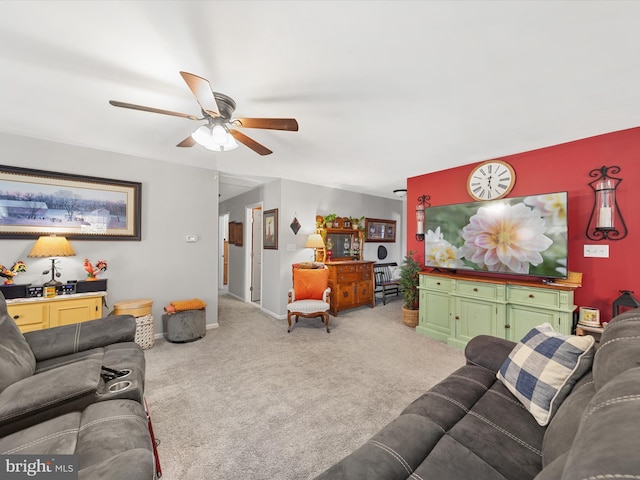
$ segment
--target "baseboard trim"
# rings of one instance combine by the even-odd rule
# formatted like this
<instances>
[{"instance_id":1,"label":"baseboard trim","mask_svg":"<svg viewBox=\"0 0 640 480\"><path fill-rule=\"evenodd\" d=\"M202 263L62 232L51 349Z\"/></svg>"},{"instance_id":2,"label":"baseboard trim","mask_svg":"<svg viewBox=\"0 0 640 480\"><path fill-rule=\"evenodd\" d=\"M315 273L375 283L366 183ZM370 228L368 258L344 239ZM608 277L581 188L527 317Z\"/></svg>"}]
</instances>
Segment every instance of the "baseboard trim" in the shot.
<instances>
[{"instance_id":1,"label":"baseboard trim","mask_svg":"<svg viewBox=\"0 0 640 480\"><path fill-rule=\"evenodd\" d=\"M288 317L286 314L282 315L276 313L262 307L262 305L252 302L247 302L241 297L230 292L227 292L223 294L228 295L236 299L253 306L259 309L263 312L279 320L284 320Z\"/></svg>"},{"instance_id":2,"label":"baseboard trim","mask_svg":"<svg viewBox=\"0 0 640 480\"><path fill-rule=\"evenodd\" d=\"M260 307L261 311L279 320L283 320L287 318L287 316L285 315L280 315L273 312L264 308Z\"/></svg>"}]
</instances>

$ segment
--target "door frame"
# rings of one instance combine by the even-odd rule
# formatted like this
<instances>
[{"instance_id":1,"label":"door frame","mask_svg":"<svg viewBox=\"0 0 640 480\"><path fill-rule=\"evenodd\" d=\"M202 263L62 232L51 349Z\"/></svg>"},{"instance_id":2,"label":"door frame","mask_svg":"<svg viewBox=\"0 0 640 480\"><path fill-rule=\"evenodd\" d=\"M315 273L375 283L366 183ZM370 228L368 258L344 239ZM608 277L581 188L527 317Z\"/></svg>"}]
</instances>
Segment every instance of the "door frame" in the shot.
<instances>
[{"instance_id":1,"label":"door frame","mask_svg":"<svg viewBox=\"0 0 640 480\"><path fill-rule=\"evenodd\" d=\"M252 274L251 276L253 250L254 246L252 241L253 237L253 210L257 208L263 209L263 201L245 206L245 225L248 227L244 229L244 237L243 242L247 247L245 250L245 279L244 298L245 302L256 304L251 299L251 292ZM262 306L262 289L261 287L260 298L257 303ZM263 275L262 268L260 274L260 283L262 286ZM260 232L260 238L262 238L262 232ZM258 247L262 250L262 244Z\"/></svg>"},{"instance_id":2,"label":"door frame","mask_svg":"<svg viewBox=\"0 0 640 480\"><path fill-rule=\"evenodd\" d=\"M223 258L224 254L224 241L228 239L228 230L229 218L230 214L229 212L219 213L218 246L219 253L218 284L218 290L228 290L229 286L229 282L225 286L223 281L224 269L224 262Z\"/></svg>"}]
</instances>

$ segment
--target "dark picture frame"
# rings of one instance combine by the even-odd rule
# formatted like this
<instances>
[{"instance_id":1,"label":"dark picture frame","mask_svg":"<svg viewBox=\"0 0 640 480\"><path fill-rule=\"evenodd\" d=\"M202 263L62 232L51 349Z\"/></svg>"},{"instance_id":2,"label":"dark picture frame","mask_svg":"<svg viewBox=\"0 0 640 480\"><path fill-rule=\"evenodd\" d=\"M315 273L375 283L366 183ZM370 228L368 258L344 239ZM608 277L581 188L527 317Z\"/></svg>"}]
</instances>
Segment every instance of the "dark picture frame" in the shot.
<instances>
[{"instance_id":1,"label":"dark picture frame","mask_svg":"<svg viewBox=\"0 0 640 480\"><path fill-rule=\"evenodd\" d=\"M273 209L264 211L263 216L263 249L271 249L278 250L278 209Z\"/></svg>"},{"instance_id":2,"label":"dark picture frame","mask_svg":"<svg viewBox=\"0 0 640 480\"><path fill-rule=\"evenodd\" d=\"M128 181L47 171L0 165L0 239L29 239L53 234L76 240L141 240L141 183Z\"/></svg>"},{"instance_id":3,"label":"dark picture frame","mask_svg":"<svg viewBox=\"0 0 640 480\"><path fill-rule=\"evenodd\" d=\"M243 223L241 222L236 222L235 225L235 238L234 245L242 247L243 245Z\"/></svg>"},{"instance_id":4,"label":"dark picture frame","mask_svg":"<svg viewBox=\"0 0 640 480\"><path fill-rule=\"evenodd\" d=\"M374 242L378 243L383 242L387 242L392 243L396 241L396 220L389 220L369 218L365 218L365 242Z\"/></svg>"},{"instance_id":5,"label":"dark picture frame","mask_svg":"<svg viewBox=\"0 0 640 480\"><path fill-rule=\"evenodd\" d=\"M230 245L235 245L236 240L236 223L235 221L231 221L228 223L229 237L228 241Z\"/></svg>"}]
</instances>

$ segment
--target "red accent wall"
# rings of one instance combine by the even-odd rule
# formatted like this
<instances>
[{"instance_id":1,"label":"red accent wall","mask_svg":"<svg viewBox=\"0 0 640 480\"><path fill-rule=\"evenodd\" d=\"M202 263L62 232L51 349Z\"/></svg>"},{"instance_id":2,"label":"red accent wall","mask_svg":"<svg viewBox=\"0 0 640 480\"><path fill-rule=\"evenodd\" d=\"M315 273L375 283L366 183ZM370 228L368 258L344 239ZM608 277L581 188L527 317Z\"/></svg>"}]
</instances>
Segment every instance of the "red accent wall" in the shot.
<instances>
[{"instance_id":1,"label":"red accent wall","mask_svg":"<svg viewBox=\"0 0 640 480\"><path fill-rule=\"evenodd\" d=\"M636 299L640 297L640 127L638 127L499 158L510 164L514 168L517 178L515 186L508 197L514 197L559 191L568 191L569 249L568 270L583 273L582 287L576 289L575 298L577 306L589 306L601 309L601 321L608 321L611 317L611 304L619 295L619 290L632 290ZM461 203L473 201L467 192L466 185L468 175L477 163L458 167L407 179L407 251L416 252L415 257L420 263L424 263L424 243L415 240L415 210L418 196L425 194L430 195L431 206ZM594 241L587 238L585 233L594 202L594 194L588 183L594 179L588 176L590 171L601 167L618 165L622 170L616 176L623 179L616 192L616 199L629 232L625 239L614 241ZM585 244L609 244L609 258L583 258L583 248Z\"/></svg>"}]
</instances>

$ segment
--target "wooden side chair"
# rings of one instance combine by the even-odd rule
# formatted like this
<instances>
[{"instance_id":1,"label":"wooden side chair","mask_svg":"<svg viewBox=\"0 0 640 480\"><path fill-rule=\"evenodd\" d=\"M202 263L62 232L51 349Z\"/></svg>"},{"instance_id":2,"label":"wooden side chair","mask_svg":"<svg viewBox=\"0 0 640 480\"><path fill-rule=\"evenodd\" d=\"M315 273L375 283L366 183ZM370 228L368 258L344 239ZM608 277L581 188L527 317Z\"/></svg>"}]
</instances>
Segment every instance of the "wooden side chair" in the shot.
<instances>
[{"instance_id":1,"label":"wooden side chair","mask_svg":"<svg viewBox=\"0 0 640 480\"><path fill-rule=\"evenodd\" d=\"M396 273L398 267L396 262L391 263L378 263L374 264L375 286L375 293L382 293L383 305L386 305L387 296L393 295L400 296L399 279L401 278Z\"/></svg>"},{"instance_id":2,"label":"wooden side chair","mask_svg":"<svg viewBox=\"0 0 640 480\"><path fill-rule=\"evenodd\" d=\"M290 333L292 328L292 317L295 317L295 322L298 322L299 317L309 318L320 317L325 326L327 333L330 333L329 324L330 295L331 290L328 286L329 271L327 266L321 263L314 262L312 263L300 263L292 265L292 275L293 287L289 290L287 307L288 333Z\"/></svg>"}]
</instances>

